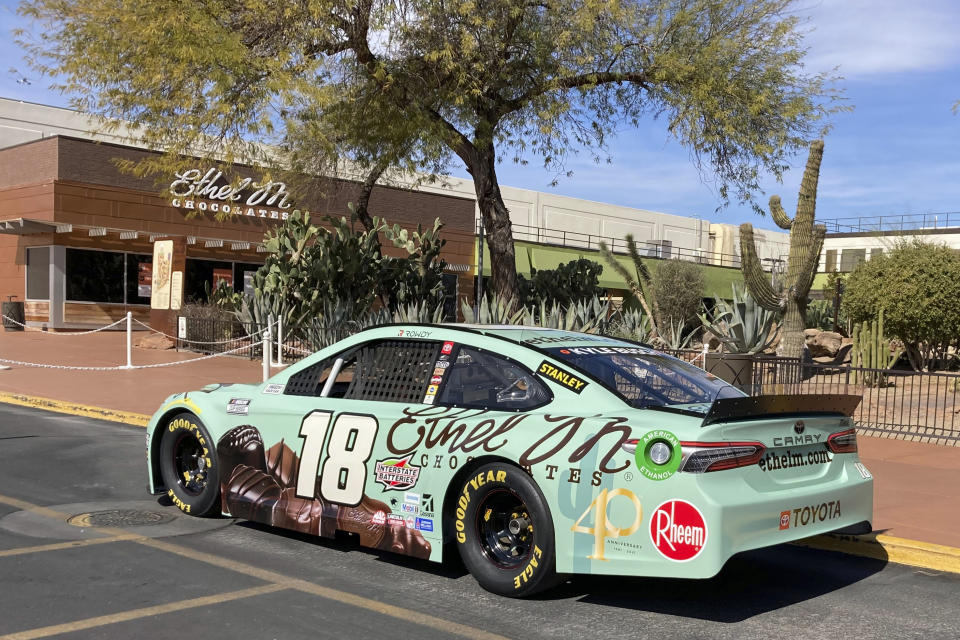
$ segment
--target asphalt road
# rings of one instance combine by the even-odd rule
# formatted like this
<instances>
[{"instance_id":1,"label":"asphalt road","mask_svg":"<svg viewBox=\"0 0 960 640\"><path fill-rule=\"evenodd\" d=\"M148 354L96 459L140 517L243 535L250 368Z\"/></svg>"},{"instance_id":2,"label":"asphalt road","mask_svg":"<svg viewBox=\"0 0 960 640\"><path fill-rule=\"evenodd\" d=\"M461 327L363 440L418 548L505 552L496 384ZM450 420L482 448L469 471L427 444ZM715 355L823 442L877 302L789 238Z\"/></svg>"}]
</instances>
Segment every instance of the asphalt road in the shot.
<instances>
[{"instance_id":1,"label":"asphalt road","mask_svg":"<svg viewBox=\"0 0 960 640\"><path fill-rule=\"evenodd\" d=\"M960 576L786 545L734 557L718 577L705 581L579 577L536 600L519 601L484 593L458 563L439 565L354 547L347 541L326 541L242 522L190 518L145 492L144 429L0 404L0 640L11 638L257 638L497 638L829 638L960 638Z\"/></svg>"}]
</instances>

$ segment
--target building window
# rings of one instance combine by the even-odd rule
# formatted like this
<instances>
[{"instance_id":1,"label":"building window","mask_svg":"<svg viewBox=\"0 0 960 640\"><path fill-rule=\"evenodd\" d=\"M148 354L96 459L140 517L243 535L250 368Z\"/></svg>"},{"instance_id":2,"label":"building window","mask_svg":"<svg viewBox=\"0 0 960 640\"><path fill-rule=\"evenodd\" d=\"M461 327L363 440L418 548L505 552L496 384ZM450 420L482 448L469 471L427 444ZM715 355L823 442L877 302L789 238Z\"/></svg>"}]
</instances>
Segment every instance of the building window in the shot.
<instances>
[{"instance_id":1,"label":"building window","mask_svg":"<svg viewBox=\"0 0 960 640\"><path fill-rule=\"evenodd\" d=\"M144 284L141 288L140 278L141 265L146 265L145 272L152 273L152 255L126 254L126 304L134 304L149 305L151 301L150 290L150 285ZM142 293L147 295L140 295Z\"/></svg>"},{"instance_id":2,"label":"building window","mask_svg":"<svg viewBox=\"0 0 960 640\"><path fill-rule=\"evenodd\" d=\"M66 300L77 302L92 302L118 304L124 304L125 254L119 253L66 248Z\"/></svg>"},{"instance_id":3,"label":"building window","mask_svg":"<svg viewBox=\"0 0 960 640\"><path fill-rule=\"evenodd\" d=\"M50 256L50 247L34 247L26 249L26 298L32 300L49 300L49 278Z\"/></svg>"},{"instance_id":4,"label":"building window","mask_svg":"<svg viewBox=\"0 0 960 640\"><path fill-rule=\"evenodd\" d=\"M250 296L254 295L253 282L253 274L263 265L238 262L234 264L234 276L233 283L235 292L242 292Z\"/></svg>"},{"instance_id":5,"label":"building window","mask_svg":"<svg viewBox=\"0 0 960 640\"><path fill-rule=\"evenodd\" d=\"M186 263L186 269L184 287L184 299L189 302L198 303L206 302L209 294L215 290L214 278L223 279L224 274L233 275L233 266L232 262L195 259L187 258Z\"/></svg>"},{"instance_id":6,"label":"building window","mask_svg":"<svg viewBox=\"0 0 960 640\"><path fill-rule=\"evenodd\" d=\"M830 249L826 251L826 255L825 270L827 273L831 273L837 270L837 249Z\"/></svg>"},{"instance_id":7,"label":"building window","mask_svg":"<svg viewBox=\"0 0 960 640\"><path fill-rule=\"evenodd\" d=\"M843 249L841 253L841 261L840 272L851 272L861 263L865 261L866 257L866 249Z\"/></svg>"}]
</instances>

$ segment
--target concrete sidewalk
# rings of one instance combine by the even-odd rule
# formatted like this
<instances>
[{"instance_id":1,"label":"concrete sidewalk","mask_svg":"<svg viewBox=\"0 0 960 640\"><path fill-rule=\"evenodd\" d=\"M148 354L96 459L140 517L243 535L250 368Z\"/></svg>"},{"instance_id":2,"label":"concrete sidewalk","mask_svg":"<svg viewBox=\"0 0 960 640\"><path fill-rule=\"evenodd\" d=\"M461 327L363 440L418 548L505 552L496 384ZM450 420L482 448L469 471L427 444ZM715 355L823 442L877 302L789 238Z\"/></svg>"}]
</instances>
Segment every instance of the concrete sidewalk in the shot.
<instances>
[{"instance_id":1,"label":"concrete sidewalk","mask_svg":"<svg viewBox=\"0 0 960 640\"><path fill-rule=\"evenodd\" d=\"M860 435L859 440L860 457L875 476L875 529L891 536L960 548L960 448ZM152 414L167 395L216 382L255 383L262 379L261 363L231 356L225 356L167 368L95 372L19 367L0 372L0 391L138 414ZM105 332L77 337L28 332L0 332L0 358L49 364L81 366L113 366L125 364L125 333ZM192 360L199 356L191 353L134 349L133 365Z\"/></svg>"}]
</instances>

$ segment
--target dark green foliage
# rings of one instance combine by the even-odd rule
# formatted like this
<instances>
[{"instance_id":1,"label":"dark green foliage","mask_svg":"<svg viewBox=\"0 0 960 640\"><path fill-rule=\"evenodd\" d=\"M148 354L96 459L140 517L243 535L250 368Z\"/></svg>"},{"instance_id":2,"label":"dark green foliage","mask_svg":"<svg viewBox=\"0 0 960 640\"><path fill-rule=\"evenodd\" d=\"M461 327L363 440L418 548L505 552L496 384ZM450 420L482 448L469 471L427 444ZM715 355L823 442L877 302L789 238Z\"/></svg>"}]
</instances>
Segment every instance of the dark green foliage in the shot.
<instances>
[{"instance_id":1,"label":"dark green foliage","mask_svg":"<svg viewBox=\"0 0 960 640\"><path fill-rule=\"evenodd\" d=\"M833 302L831 298L830 300L814 300L809 303L806 310L806 315L805 328L815 328L827 331L833 331L834 322L833 311Z\"/></svg>"},{"instance_id":2,"label":"dark green foliage","mask_svg":"<svg viewBox=\"0 0 960 640\"><path fill-rule=\"evenodd\" d=\"M432 229L425 231L421 228L411 234L397 226L391 227L378 218L373 218L371 230L361 228L346 218L326 218L329 229L312 224L309 213L295 211L286 222L264 238L267 251L266 263L254 275L254 289L263 306L276 317L282 316L288 327L322 315L332 302L337 308L347 310L349 316L358 318L367 315L377 301L392 312L399 306L418 301L436 305L442 297L442 272L444 264L438 254L444 243L439 237L440 224L437 220ZM390 257L382 255L378 236L381 232L397 246L407 250L408 256Z\"/></svg>"},{"instance_id":3,"label":"dark green foliage","mask_svg":"<svg viewBox=\"0 0 960 640\"><path fill-rule=\"evenodd\" d=\"M948 247L916 239L902 242L893 249L862 263L847 277L842 306L844 312L856 323L878 319L880 309L884 309L884 333L902 341L911 364L916 370L936 368L943 365L949 345L960 335L960 256Z\"/></svg>"},{"instance_id":4,"label":"dark green foliage","mask_svg":"<svg viewBox=\"0 0 960 640\"><path fill-rule=\"evenodd\" d=\"M659 314L658 324L665 326L673 326L696 319L702 303L704 288L704 276L702 268L696 263L678 260L659 261L651 276L651 291L655 304L655 308Z\"/></svg>"},{"instance_id":5,"label":"dark green foliage","mask_svg":"<svg viewBox=\"0 0 960 640\"><path fill-rule=\"evenodd\" d=\"M440 256L441 250L447 241L440 238L439 232L443 225L437 217L432 227L425 230L419 223L416 231L411 233L397 225L385 227L384 232L396 247L404 249L408 255L401 258L386 258L383 287L383 292L391 309L412 305L432 309L441 304L444 295L442 273L446 263Z\"/></svg>"},{"instance_id":6,"label":"dark green foliage","mask_svg":"<svg viewBox=\"0 0 960 640\"><path fill-rule=\"evenodd\" d=\"M565 307L575 303L605 296L605 291L599 287L599 278L603 270L603 266L584 257L577 260L561 264L555 269L536 270L531 268L531 280L519 275L520 302L524 306L545 304L550 305L558 304Z\"/></svg>"}]
</instances>

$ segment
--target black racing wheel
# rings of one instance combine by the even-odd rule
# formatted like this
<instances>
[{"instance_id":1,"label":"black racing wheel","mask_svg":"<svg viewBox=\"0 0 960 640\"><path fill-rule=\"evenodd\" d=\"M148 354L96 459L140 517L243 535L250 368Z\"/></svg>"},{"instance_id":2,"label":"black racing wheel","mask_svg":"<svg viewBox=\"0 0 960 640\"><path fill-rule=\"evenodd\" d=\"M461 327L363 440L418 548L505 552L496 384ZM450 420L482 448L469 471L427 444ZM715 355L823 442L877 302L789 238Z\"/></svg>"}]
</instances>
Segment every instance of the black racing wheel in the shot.
<instances>
[{"instance_id":1,"label":"black racing wheel","mask_svg":"<svg viewBox=\"0 0 960 640\"><path fill-rule=\"evenodd\" d=\"M479 468L468 477L453 505L455 532L461 557L466 567L482 587L490 592L513 597L525 597L554 586L558 580L555 570L555 543L553 521L544 497L533 480L519 468L507 464L493 463Z\"/></svg>"},{"instance_id":2,"label":"black racing wheel","mask_svg":"<svg viewBox=\"0 0 960 640\"><path fill-rule=\"evenodd\" d=\"M215 513L220 505L219 496L220 490L215 446L201 421L192 413L180 413L164 424L160 447L160 466L161 476L170 498L179 509L192 515L203 516Z\"/></svg>"}]
</instances>

